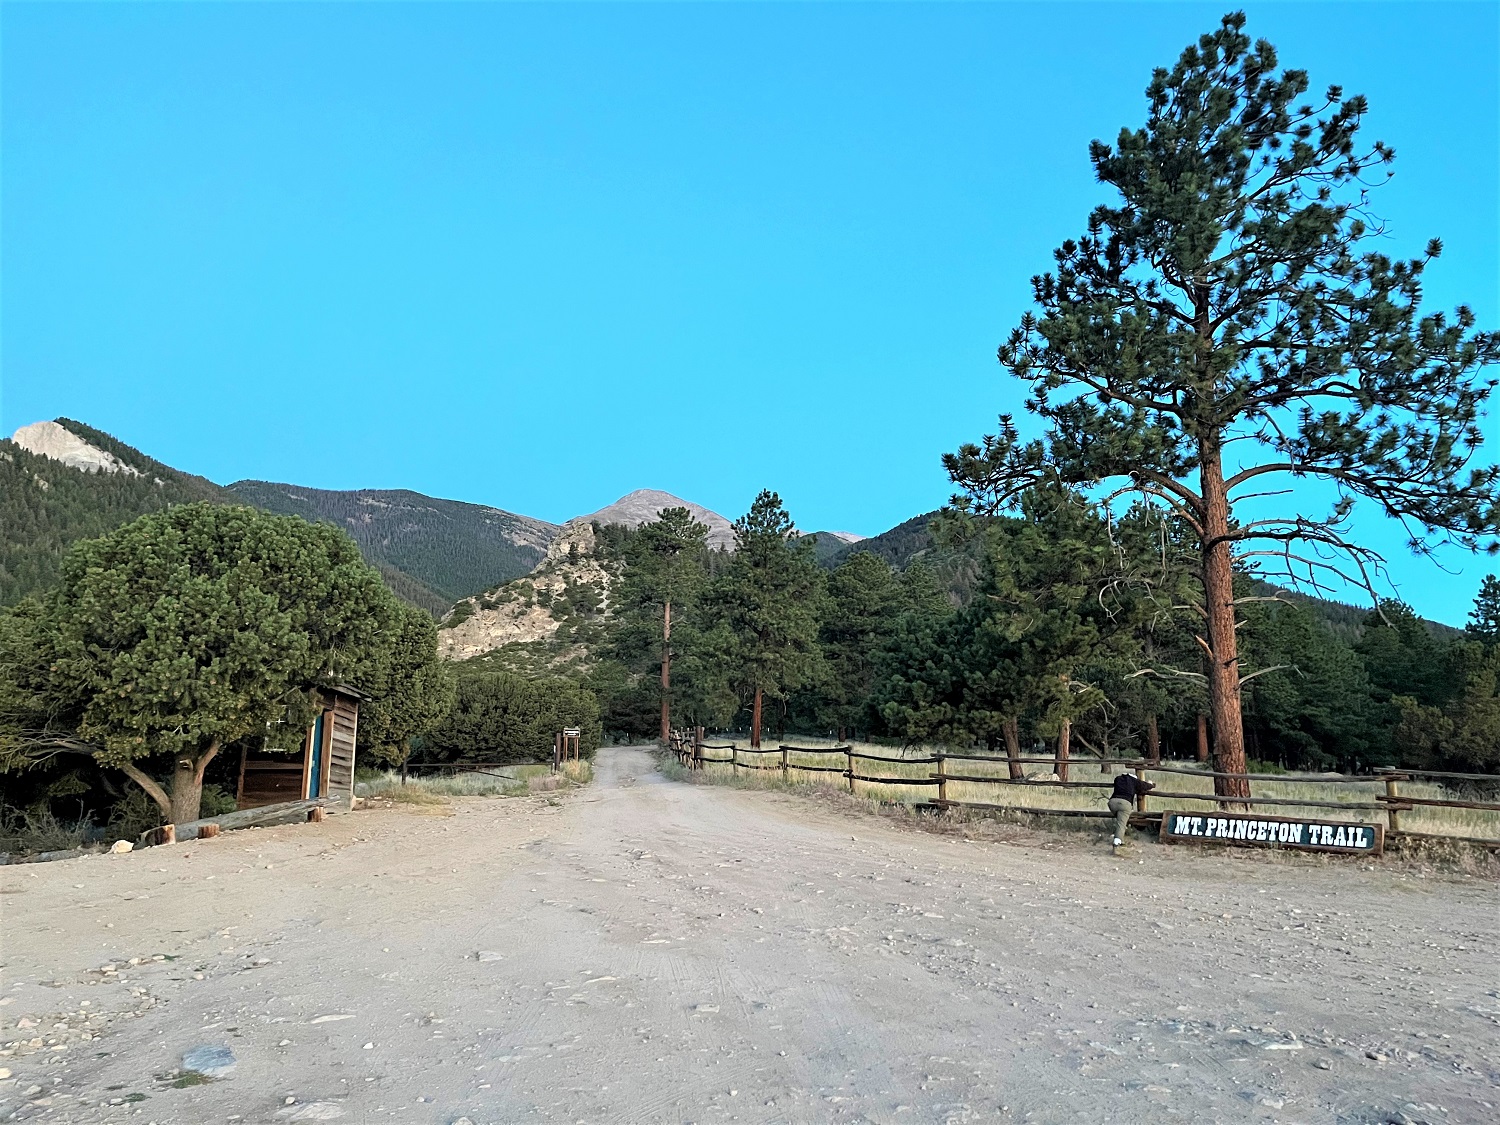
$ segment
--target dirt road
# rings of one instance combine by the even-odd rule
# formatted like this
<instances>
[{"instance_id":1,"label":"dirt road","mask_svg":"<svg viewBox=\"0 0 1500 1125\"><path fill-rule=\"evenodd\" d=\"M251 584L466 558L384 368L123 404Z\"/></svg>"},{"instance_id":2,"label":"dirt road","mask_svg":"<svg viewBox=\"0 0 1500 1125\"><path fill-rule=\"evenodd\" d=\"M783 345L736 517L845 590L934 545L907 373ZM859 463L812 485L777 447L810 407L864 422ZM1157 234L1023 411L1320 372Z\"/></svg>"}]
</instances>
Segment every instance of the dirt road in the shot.
<instances>
[{"instance_id":1,"label":"dirt road","mask_svg":"<svg viewBox=\"0 0 1500 1125\"><path fill-rule=\"evenodd\" d=\"M182 1124L327 1120L429 1123L730 1121L1335 1122L1500 1121L1500 1003L1497 999L1495 886L1332 862L1140 845L1127 861L1081 836L986 844L914 831L804 798L666 782L640 751L604 750L594 786L562 799L464 799L445 816L397 808L128 854L0 869L4 930L0 1042L24 1045L0 1061L0 1120ZM173 1085L183 1053L201 1045L231 1049L234 1071L205 1085Z\"/></svg>"}]
</instances>

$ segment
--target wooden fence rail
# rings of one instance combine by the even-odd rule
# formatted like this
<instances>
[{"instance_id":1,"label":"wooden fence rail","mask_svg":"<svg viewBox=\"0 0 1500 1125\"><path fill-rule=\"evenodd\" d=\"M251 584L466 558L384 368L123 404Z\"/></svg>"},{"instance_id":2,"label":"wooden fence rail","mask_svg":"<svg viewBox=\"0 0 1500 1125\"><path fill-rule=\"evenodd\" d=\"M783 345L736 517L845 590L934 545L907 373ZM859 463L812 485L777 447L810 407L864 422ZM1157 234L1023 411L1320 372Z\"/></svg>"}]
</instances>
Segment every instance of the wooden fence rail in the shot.
<instances>
[{"instance_id":1,"label":"wooden fence rail","mask_svg":"<svg viewBox=\"0 0 1500 1125\"><path fill-rule=\"evenodd\" d=\"M692 769L709 764L730 765L732 769L779 770L786 779L793 772L841 775L853 794L857 783L886 787L937 788L936 796L916 806L931 809L970 808L1035 815L1105 818L1114 815L1106 810L1074 809L950 799L949 784L1019 785L1077 789L1112 789L1113 782L1059 780L1056 776L1034 777L948 772L949 763L983 762L1010 770L1019 765L1084 765L1117 766L1133 771L1139 779L1150 773L1276 783L1289 786L1357 784L1383 786L1385 791L1362 801L1333 801L1307 797L1241 797L1158 789L1137 798L1132 824L1160 823L1163 812L1146 808L1146 800L1192 801L1221 808L1293 807L1386 813L1386 836L1468 842L1489 847L1500 847L1500 839L1403 831L1399 814L1418 808L1443 808L1500 812L1500 801L1420 797L1399 792L1400 781L1424 778L1492 783L1500 788L1500 776L1386 768L1368 776L1330 774L1313 777L1203 770L1134 758L1068 758L943 752L915 757L869 754L849 746L811 747L783 744L774 749L703 743L700 737L687 751ZM855 762L874 762L908 766L934 765L935 771L923 776L884 775L857 770ZM791 754L843 757L843 765L814 765L791 760ZM757 756L779 754L781 762L771 765L740 761L741 755ZM727 758L703 754L705 750L729 751Z\"/></svg>"}]
</instances>

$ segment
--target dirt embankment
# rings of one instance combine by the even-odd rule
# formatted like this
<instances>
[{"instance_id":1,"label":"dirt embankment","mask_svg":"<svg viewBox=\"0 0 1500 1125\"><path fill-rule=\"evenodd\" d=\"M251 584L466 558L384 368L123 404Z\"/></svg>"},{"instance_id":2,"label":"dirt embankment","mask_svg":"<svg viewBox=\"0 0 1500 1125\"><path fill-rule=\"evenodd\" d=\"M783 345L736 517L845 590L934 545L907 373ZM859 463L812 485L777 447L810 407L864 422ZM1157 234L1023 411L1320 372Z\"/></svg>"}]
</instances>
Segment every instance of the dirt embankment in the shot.
<instances>
[{"instance_id":1,"label":"dirt embankment","mask_svg":"<svg viewBox=\"0 0 1500 1125\"><path fill-rule=\"evenodd\" d=\"M987 843L904 830L874 817L854 818L803 798L665 782L638 751L605 751L595 786L566 798L464 799L447 810L392 809L134 853L0 870L5 935L0 1119L190 1125L207 1122L702 1121L1081 1121L1482 1122L1500 1118L1495 886L1478 880L1142 844L1124 861L1083 835ZM201 1046L229 1048L234 1069L206 1084L182 1084L181 1055Z\"/></svg>"}]
</instances>

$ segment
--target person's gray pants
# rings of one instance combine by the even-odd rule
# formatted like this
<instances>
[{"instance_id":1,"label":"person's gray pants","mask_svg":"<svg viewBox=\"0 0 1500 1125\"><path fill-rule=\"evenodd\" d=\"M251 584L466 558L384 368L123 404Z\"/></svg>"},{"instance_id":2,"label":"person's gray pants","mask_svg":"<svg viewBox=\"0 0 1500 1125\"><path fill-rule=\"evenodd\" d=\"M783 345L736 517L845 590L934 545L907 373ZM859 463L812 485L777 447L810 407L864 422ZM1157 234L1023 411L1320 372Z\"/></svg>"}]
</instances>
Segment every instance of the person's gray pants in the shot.
<instances>
[{"instance_id":1,"label":"person's gray pants","mask_svg":"<svg viewBox=\"0 0 1500 1125\"><path fill-rule=\"evenodd\" d=\"M1133 803L1127 799L1115 797L1108 800L1108 808L1114 815L1114 838L1123 841L1127 830L1129 817L1134 808Z\"/></svg>"}]
</instances>

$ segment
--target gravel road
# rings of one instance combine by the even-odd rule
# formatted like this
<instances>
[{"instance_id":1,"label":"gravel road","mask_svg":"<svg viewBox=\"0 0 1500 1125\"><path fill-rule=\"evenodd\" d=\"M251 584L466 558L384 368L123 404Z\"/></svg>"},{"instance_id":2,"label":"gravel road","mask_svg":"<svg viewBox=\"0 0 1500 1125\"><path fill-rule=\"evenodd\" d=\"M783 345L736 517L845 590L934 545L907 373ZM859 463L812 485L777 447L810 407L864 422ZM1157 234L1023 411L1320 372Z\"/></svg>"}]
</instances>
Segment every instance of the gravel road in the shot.
<instances>
[{"instance_id":1,"label":"gravel road","mask_svg":"<svg viewBox=\"0 0 1500 1125\"><path fill-rule=\"evenodd\" d=\"M560 799L462 799L447 809L390 808L127 854L0 869L4 972L0 993L0 1120L179 1124L329 1120L420 1123L735 1121L1322 1122L1500 1122L1500 1004L1496 969L1497 895L1493 883L1312 858L1140 844L1117 860L1091 836L1018 833L1010 842L927 833L811 798L665 781L642 751L604 750L594 785ZM234 1070L206 1084L182 1084L181 1055L202 1045L232 1050Z\"/></svg>"}]
</instances>

